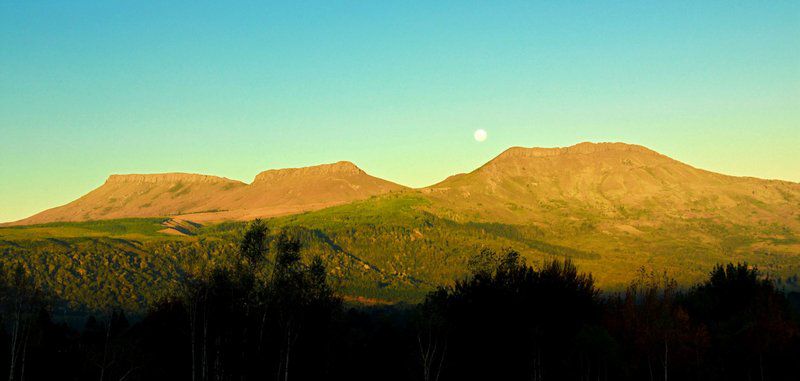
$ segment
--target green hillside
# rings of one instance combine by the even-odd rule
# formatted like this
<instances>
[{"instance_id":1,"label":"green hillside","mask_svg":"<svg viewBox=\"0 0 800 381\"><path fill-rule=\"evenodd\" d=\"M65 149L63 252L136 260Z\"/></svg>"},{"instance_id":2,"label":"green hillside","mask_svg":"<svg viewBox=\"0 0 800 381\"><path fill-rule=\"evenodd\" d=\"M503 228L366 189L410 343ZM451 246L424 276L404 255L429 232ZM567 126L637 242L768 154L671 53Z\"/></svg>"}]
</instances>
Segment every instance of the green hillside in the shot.
<instances>
[{"instance_id":1,"label":"green hillside","mask_svg":"<svg viewBox=\"0 0 800 381\"><path fill-rule=\"evenodd\" d=\"M798 245L798 238L777 226L747 227L716 222L710 219L668 220L649 229L640 227L634 232L609 232L587 219L561 218L546 226L467 221L467 216L443 217L444 213L422 192L407 192L383 196L318 211L267 220L272 232L285 230L303 240L305 256L322 255L341 294L369 300L415 302L437 285L450 283L466 274L468 257L484 248L512 248L520 252L529 263L536 264L554 257L571 257L583 271L591 272L605 291L619 289L636 276L640 268L666 272L686 286L704 278L716 263L747 260L775 279L785 280L800 272L800 255L779 249ZM168 219L125 219L0 228L0 262L7 268L14 263L21 263L60 297L70 302L92 308L106 308L111 305L140 310L153 301L170 294L185 276L202 273L215 266L231 266L236 259L237 243L246 223L230 222L201 226L185 237L160 233Z\"/></svg>"},{"instance_id":2,"label":"green hillside","mask_svg":"<svg viewBox=\"0 0 800 381\"><path fill-rule=\"evenodd\" d=\"M160 237L164 235L157 233L165 227L161 225L169 218L125 218L127 219L106 220L79 222L54 222L45 224L4 227L0 228L0 239L9 240L17 240L45 238L107 237L144 240Z\"/></svg>"}]
</instances>

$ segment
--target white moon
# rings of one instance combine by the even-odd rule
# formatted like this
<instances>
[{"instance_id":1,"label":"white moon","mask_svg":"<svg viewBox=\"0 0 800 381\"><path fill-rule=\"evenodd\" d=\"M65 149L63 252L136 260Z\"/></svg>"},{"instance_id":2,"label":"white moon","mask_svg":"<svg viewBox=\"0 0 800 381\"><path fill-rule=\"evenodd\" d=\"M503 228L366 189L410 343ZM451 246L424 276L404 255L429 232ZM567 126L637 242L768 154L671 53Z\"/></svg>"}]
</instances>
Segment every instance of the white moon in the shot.
<instances>
[{"instance_id":1,"label":"white moon","mask_svg":"<svg viewBox=\"0 0 800 381\"><path fill-rule=\"evenodd\" d=\"M479 129L474 132L474 139L479 142L482 142L486 140L487 138L487 133L486 131L482 129Z\"/></svg>"}]
</instances>

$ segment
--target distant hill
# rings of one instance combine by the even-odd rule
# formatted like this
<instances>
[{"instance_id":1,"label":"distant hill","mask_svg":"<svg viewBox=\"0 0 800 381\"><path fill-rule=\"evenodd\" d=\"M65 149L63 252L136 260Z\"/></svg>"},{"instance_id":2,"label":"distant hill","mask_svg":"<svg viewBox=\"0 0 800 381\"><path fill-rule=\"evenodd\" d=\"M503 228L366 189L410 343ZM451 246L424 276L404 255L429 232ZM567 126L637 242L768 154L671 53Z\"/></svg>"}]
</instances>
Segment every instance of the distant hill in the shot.
<instances>
[{"instance_id":1,"label":"distant hill","mask_svg":"<svg viewBox=\"0 0 800 381\"><path fill-rule=\"evenodd\" d=\"M562 216L564 211L576 212L563 217L588 218L597 221L608 219L624 219L650 223L673 218L680 219L707 218L739 224L782 224L795 230L800 228L800 183L728 176L694 168L641 146L618 143L582 143L568 148L510 148L472 173L456 175L425 189L427 195L443 208L466 213L466 218L523 223L545 223L554 213Z\"/></svg>"},{"instance_id":2,"label":"distant hill","mask_svg":"<svg viewBox=\"0 0 800 381\"><path fill-rule=\"evenodd\" d=\"M197 222L249 219L289 214L320 209L403 189L402 186L370 176L350 162L343 162L300 168L270 170L260 173L251 184L219 177L184 173L113 175L100 187L69 204L48 210L12 224L24 225L54 222L98 220L105 219L175 216L182 220Z\"/></svg>"}]
</instances>

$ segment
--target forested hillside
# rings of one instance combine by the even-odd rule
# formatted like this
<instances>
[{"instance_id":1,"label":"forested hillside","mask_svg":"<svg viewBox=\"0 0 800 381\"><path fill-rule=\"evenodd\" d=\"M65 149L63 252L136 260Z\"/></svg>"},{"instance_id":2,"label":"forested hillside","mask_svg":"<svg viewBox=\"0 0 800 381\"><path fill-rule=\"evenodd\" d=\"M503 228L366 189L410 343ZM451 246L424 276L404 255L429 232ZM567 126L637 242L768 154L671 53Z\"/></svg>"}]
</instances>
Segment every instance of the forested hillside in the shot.
<instances>
[{"instance_id":1,"label":"forested hillside","mask_svg":"<svg viewBox=\"0 0 800 381\"><path fill-rule=\"evenodd\" d=\"M794 289L800 268L800 258L789 253L751 249L758 235L773 228L766 226L760 231L740 226L726 226L703 218L644 230L637 235L610 236L585 221L573 220L554 221L551 226L522 225L484 222L460 222L437 216L430 201L421 194L405 193L379 197L319 211L267 220L272 235L285 231L303 242L303 257L320 256L327 266L334 288L347 298L373 303L419 301L426 292L465 276L469 256L484 248L517 250L529 263L568 258L593 274L601 288L611 291L621 289L642 269L664 271L686 286L700 281L716 263L745 260L756 265L782 287ZM120 307L139 311L171 292L186 275L199 275L214 266L234 266L236 245L247 223L233 222L188 227L183 235L168 235L160 232L171 220L165 218L116 220L0 228L0 260L7 268L19 262L59 297L74 304L97 308ZM784 234L783 238L773 240L782 245L796 244L797 238L778 229L773 234Z\"/></svg>"},{"instance_id":2,"label":"forested hillside","mask_svg":"<svg viewBox=\"0 0 800 381\"><path fill-rule=\"evenodd\" d=\"M8 371L10 379L41 379L202 380L223 379L374 380L377 375L386 380L463 380L467 379L600 380L686 379L719 380L796 380L800 350L797 293L784 293L754 267L744 264L716 265L698 285L683 288L666 274L641 270L622 292L609 293L597 288L592 274L580 271L569 259L530 264L514 250L498 252L486 248L469 256L466 276L429 292L421 304L385 306L345 305L333 287L320 257L303 258L301 242L286 232L271 236L262 222L254 222L247 228L231 254L235 264L213 266L206 274L187 276L178 288L131 321L127 311L114 308L74 317L68 326L48 291L40 287L33 275L17 264L0 272L0 322L0 367Z\"/></svg>"}]
</instances>

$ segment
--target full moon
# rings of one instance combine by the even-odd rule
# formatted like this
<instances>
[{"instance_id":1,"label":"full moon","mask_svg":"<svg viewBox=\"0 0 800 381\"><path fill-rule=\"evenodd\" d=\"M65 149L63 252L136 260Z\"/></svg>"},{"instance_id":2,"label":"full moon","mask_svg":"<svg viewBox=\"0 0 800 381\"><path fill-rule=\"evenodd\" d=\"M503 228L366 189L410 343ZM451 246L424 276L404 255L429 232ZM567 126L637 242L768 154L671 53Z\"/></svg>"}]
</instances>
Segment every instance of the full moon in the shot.
<instances>
[{"instance_id":1,"label":"full moon","mask_svg":"<svg viewBox=\"0 0 800 381\"><path fill-rule=\"evenodd\" d=\"M486 140L487 138L487 133L486 131L482 129L479 129L474 132L474 139L479 142L482 142Z\"/></svg>"}]
</instances>

